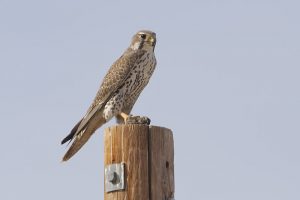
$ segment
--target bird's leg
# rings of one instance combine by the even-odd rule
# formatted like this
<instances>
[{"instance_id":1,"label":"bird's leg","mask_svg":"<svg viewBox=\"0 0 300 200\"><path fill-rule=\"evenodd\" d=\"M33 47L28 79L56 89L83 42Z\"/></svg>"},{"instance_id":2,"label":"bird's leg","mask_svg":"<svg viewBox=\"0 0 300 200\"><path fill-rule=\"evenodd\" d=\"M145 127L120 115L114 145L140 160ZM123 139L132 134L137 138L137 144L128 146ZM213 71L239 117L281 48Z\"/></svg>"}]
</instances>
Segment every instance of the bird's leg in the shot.
<instances>
[{"instance_id":1,"label":"bird's leg","mask_svg":"<svg viewBox=\"0 0 300 200\"><path fill-rule=\"evenodd\" d=\"M123 117L123 120L126 124L127 118L128 120L129 115L123 112L122 111L119 115L122 119Z\"/></svg>"},{"instance_id":2,"label":"bird's leg","mask_svg":"<svg viewBox=\"0 0 300 200\"><path fill-rule=\"evenodd\" d=\"M151 120L148 117L144 116L137 116L129 115L125 113L124 114L123 112L118 115L121 116L123 119L126 125L127 124L145 124L150 125Z\"/></svg>"}]
</instances>

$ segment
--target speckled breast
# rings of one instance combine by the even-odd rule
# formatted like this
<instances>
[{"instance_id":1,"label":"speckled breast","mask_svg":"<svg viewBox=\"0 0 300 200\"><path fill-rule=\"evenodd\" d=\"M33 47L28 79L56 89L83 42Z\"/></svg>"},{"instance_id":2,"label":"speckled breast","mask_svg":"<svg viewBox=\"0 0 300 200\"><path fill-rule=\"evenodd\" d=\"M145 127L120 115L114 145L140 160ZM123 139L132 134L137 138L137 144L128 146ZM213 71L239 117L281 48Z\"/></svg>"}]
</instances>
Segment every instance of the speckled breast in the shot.
<instances>
[{"instance_id":1,"label":"speckled breast","mask_svg":"<svg viewBox=\"0 0 300 200\"><path fill-rule=\"evenodd\" d=\"M106 104L103 113L104 117L107 121L117 114L121 113L125 109L131 110L137 99L142 91L149 81L154 71L156 64L156 60L153 52L148 52L138 60L133 68L123 86L118 90L115 93L111 98Z\"/></svg>"},{"instance_id":2,"label":"speckled breast","mask_svg":"<svg viewBox=\"0 0 300 200\"><path fill-rule=\"evenodd\" d=\"M124 106L132 106L132 104L134 104L141 92L147 84L149 81L154 71L156 64L156 60L155 56L153 52L148 52L138 60L132 71L130 75L126 81L124 86L125 92Z\"/></svg>"}]
</instances>

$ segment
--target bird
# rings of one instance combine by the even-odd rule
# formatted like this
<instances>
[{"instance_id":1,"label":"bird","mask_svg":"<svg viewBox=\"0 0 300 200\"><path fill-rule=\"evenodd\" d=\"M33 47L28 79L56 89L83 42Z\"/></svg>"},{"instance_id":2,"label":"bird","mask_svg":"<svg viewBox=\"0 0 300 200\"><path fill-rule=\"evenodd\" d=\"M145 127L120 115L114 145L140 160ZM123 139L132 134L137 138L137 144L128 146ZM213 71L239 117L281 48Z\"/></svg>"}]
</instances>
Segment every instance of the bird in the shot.
<instances>
[{"instance_id":1,"label":"bird","mask_svg":"<svg viewBox=\"0 0 300 200\"><path fill-rule=\"evenodd\" d=\"M82 148L82 147L90 138L96 130L114 117L116 117L118 123L125 123L133 120L138 120L138 116L132 116L130 113L134 105L142 91L148 83L155 69L157 63L154 51L156 44L156 33L149 30L141 30L134 35L129 46L121 56L113 63L105 76L95 97L83 118L79 121L65 138L61 141L61 145L67 142L71 143L71 145L63 157L61 161L67 161ZM147 118L146 123L151 123Z\"/></svg>"}]
</instances>

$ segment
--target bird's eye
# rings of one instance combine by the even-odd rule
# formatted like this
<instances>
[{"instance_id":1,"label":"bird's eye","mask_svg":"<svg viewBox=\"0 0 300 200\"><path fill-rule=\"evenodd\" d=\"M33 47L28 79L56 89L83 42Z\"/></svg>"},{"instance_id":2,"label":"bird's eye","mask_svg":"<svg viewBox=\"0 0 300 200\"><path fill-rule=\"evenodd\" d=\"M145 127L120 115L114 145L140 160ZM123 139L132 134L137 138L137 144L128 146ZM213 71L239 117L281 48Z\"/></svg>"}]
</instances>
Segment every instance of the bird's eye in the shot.
<instances>
[{"instance_id":1,"label":"bird's eye","mask_svg":"<svg viewBox=\"0 0 300 200\"><path fill-rule=\"evenodd\" d=\"M146 39L146 34L140 34L140 36L142 39Z\"/></svg>"}]
</instances>

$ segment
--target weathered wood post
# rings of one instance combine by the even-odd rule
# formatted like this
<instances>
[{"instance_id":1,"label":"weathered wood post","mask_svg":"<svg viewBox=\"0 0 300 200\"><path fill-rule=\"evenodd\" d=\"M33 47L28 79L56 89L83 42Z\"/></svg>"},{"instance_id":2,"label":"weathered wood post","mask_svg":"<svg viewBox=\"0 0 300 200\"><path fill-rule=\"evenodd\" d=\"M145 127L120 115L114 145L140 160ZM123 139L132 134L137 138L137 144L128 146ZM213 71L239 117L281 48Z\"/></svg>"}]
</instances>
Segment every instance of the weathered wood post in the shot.
<instances>
[{"instance_id":1,"label":"weathered wood post","mask_svg":"<svg viewBox=\"0 0 300 200\"><path fill-rule=\"evenodd\" d=\"M105 130L105 151L104 155L105 173L105 183L104 200L169 200L174 199L174 147L172 131L166 128L153 126L132 124L133 125L119 125L110 127Z\"/></svg>"}]
</instances>

